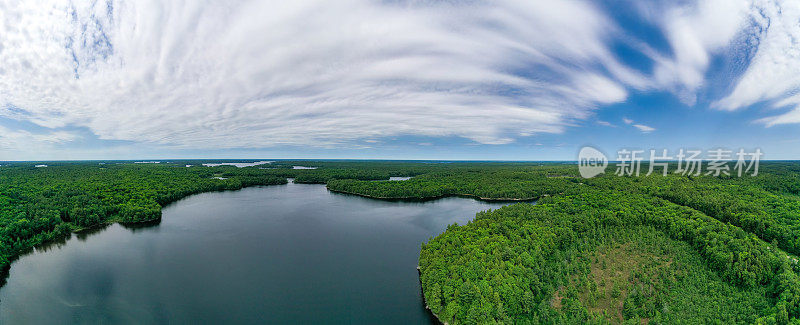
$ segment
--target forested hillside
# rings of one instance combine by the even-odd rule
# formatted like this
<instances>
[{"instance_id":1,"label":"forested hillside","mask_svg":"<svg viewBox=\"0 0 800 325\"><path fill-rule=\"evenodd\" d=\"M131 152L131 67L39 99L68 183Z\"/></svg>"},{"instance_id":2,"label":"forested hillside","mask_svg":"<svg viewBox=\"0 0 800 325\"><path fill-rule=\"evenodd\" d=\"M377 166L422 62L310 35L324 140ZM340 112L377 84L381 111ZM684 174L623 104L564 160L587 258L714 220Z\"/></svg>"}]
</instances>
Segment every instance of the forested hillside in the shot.
<instances>
[{"instance_id":1,"label":"forested hillside","mask_svg":"<svg viewBox=\"0 0 800 325\"><path fill-rule=\"evenodd\" d=\"M0 267L6 267L9 261L37 244L66 234L72 231L111 222L142 222L160 218L162 206L191 194L208 191L231 190L253 185L283 184L287 179L270 175L261 175L250 170L227 167L210 168L202 167L178 167L174 165L138 164L61 163L38 168L30 164L19 163L0 167ZM222 173L227 177L216 176Z\"/></svg>"},{"instance_id":2,"label":"forested hillside","mask_svg":"<svg viewBox=\"0 0 800 325\"><path fill-rule=\"evenodd\" d=\"M379 198L428 198L453 195L475 196L486 199L539 199L537 205L519 204L479 215L469 225L452 227L423 246L420 259L421 277L427 304L441 320L453 324L506 322L523 323L643 322L670 323L681 321L692 323L786 323L800 318L800 285L797 281L800 226L800 164L788 162L763 164L759 176L734 177L686 176L678 174L625 177L616 176L612 166L600 177L585 180L577 176L577 168L562 165L514 166L472 170L468 167L429 173L401 182L375 182L336 179L327 183L331 190Z\"/></svg>"},{"instance_id":3,"label":"forested hillside","mask_svg":"<svg viewBox=\"0 0 800 325\"><path fill-rule=\"evenodd\" d=\"M333 191L362 195L377 198L386 198L425 199L449 196L471 196L483 199L498 200L532 200L547 194L556 194L562 192L576 184L575 179L577 171L563 166L525 166L503 165L465 166L456 164L445 169L432 171L402 182L374 182L345 179L332 180L327 183L328 188Z\"/></svg>"},{"instance_id":4,"label":"forested hillside","mask_svg":"<svg viewBox=\"0 0 800 325\"><path fill-rule=\"evenodd\" d=\"M682 320L691 323L706 323L714 321L752 323L758 320L784 322L797 315L800 287L796 274L796 259L737 227L719 221L690 208L674 204L662 199L644 195L587 188L543 199L537 205L519 204L478 215L469 225L452 227L423 246L420 259L421 277L426 299L432 311L448 323L485 323L489 322L548 323L627 320L649 320L661 323ZM603 276L598 268L618 267L632 273L623 276ZM598 261L609 248L628 247L613 259Z\"/></svg>"},{"instance_id":5,"label":"forested hillside","mask_svg":"<svg viewBox=\"0 0 800 325\"><path fill-rule=\"evenodd\" d=\"M800 162L763 162L758 177L660 175L624 177L614 175L612 166L605 175L590 179L579 178L575 165L556 163L501 163L370 161L280 161L243 168L228 166L204 167L199 161L177 161L158 164L135 164L131 162L48 163L48 167L36 168L34 163L13 163L0 165L0 266L7 266L10 261L35 245L79 229L112 222L135 222L159 219L163 206L193 193L236 189L253 185L284 184L289 177L300 183L324 183L332 191L383 199L430 199L448 196L465 196L489 200L538 200L533 204L526 202L479 214L467 225L452 225L442 234L423 244L418 265L426 304L438 318L450 324L501 323L746 323L783 324L800 320L800 269L797 258L800 246ZM399 176L412 178L401 181L386 181Z\"/></svg>"},{"instance_id":6,"label":"forested hillside","mask_svg":"<svg viewBox=\"0 0 800 325\"><path fill-rule=\"evenodd\" d=\"M413 176L449 168L441 164L430 164L403 162L310 161L279 161L242 168L225 165L205 168L202 163L220 163L226 161L203 161L189 160L183 161L137 163L128 161L84 162L20 162L2 163L0 167L0 269L6 268L11 260L36 245L65 235L76 230L113 222L142 222L160 218L162 207L183 197L202 192L239 189L246 186L284 184L292 177L299 183L324 183L334 179L386 180L391 176ZM296 165L315 169L294 169Z\"/></svg>"}]
</instances>

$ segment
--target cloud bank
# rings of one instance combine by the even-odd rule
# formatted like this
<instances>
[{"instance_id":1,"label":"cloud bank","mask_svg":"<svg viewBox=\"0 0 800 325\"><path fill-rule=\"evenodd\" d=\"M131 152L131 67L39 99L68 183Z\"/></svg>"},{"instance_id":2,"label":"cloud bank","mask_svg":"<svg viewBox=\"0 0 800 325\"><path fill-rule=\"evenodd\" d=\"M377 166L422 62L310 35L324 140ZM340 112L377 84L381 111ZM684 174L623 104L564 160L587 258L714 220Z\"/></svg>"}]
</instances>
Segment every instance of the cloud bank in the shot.
<instances>
[{"instance_id":1,"label":"cloud bank","mask_svg":"<svg viewBox=\"0 0 800 325\"><path fill-rule=\"evenodd\" d=\"M690 105L707 84L707 72L715 54L737 58L755 53L728 95L715 101L714 107L731 111L770 99L776 107L795 106L793 111L762 120L767 125L800 122L800 55L797 1L727 0L692 2L634 2L639 14L663 32L670 51L658 50L624 31L597 3L577 1L371 1L367 0L237 1L0 1L0 118L29 122L52 131L54 138L69 141L66 129L83 128L102 140L121 140L177 148L263 148L279 145L337 147L364 145L384 137L404 136L461 137L482 144L501 144L539 133L560 133L586 119L600 106L626 101L631 92L670 91ZM632 46L653 62L652 72L633 69L613 53L613 44L622 42ZM655 130L647 125L633 125L644 133ZM13 147L13 135L0 142Z\"/></svg>"},{"instance_id":2,"label":"cloud bank","mask_svg":"<svg viewBox=\"0 0 800 325\"><path fill-rule=\"evenodd\" d=\"M755 1L752 14L753 24L751 28L752 33L758 35L759 45L757 51L748 68L729 95L716 102L717 107L728 110L734 110L741 109L753 104L764 101L772 103L773 108L791 107L790 111L758 120L768 126L781 124L800 123L800 2L796 1Z\"/></svg>"},{"instance_id":3,"label":"cloud bank","mask_svg":"<svg viewBox=\"0 0 800 325\"><path fill-rule=\"evenodd\" d=\"M402 135L456 136L487 144L507 143L522 135L562 132L571 121L584 118L598 105L623 101L627 95L626 86L641 86L644 78L618 61L605 44L616 26L589 3L509 1L442 4L423 2L383 2L360 0L334 1L212 1L204 4L198 1L72 2L6 2L2 4L0 95L8 108L0 112L3 117L27 120L47 128L85 127L102 139L126 140L189 148L264 147L278 144L328 146L346 145L360 139Z\"/></svg>"}]
</instances>

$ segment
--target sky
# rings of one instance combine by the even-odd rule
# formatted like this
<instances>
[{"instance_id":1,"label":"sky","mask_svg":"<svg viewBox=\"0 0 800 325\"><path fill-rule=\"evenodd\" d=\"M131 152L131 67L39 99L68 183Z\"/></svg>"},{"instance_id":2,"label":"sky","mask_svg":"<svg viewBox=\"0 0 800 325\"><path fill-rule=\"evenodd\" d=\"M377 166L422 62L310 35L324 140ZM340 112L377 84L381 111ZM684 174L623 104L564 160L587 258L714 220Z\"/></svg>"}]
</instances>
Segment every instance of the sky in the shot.
<instances>
[{"instance_id":1,"label":"sky","mask_svg":"<svg viewBox=\"0 0 800 325\"><path fill-rule=\"evenodd\" d=\"M800 159L800 1L757 0L657 1L403 0L189 1L18 1L0 0L0 160L151 159L188 158L312 158L491 160L575 160L580 147L590 145L612 156L622 148L641 149L761 149L765 159Z\"/></svg>"}]
</instances>

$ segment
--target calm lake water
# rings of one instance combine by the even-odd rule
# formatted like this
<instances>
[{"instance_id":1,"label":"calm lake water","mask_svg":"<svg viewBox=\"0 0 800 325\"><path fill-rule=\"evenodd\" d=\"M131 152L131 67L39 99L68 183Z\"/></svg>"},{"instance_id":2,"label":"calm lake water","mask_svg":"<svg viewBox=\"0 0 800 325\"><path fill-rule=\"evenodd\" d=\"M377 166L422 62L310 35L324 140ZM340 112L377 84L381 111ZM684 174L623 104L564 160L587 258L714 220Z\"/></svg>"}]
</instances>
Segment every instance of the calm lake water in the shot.
<instances>
[{"instance_id":1,"label":"calm lake water","mask_svg":"<svg viewBox=\"0 0 800 325\"><path fill-rule=\"evenodd\" d=\"M249 188L238 191L198 194L164 208L162 221L157 225L134 228L113 225L91 234L74 235L64 243L37 250L13 263L5 286L0 289L0 324L53 323L305 323L372 323L417 324L432 323L422 301L416 268L421 243L442 232L449 223L465 224L478 211L500 207L504 203L487 203L464 198L449 198L425 202L395 202L374 200L329 192L321 185L289 185Z\"/></svg>"}]
</instances>

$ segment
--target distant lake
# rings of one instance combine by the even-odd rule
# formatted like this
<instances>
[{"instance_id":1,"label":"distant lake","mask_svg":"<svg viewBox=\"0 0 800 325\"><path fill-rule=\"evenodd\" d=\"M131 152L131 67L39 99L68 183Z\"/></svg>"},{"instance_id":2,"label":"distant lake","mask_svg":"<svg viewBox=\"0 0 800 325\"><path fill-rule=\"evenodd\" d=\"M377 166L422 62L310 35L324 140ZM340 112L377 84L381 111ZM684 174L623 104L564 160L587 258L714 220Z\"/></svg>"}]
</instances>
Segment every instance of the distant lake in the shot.
<instances>
[{"instance_id":1,"label":"distant lake","mask_svg":"<svg viewBox=\"0 0 800 325\"><path fill-rule=\"evenodd\" d=\"M298 169L305 170L312 169L316 169L319 167L315 167L299 166L293 166L293 169Z\"/></svg>"},{"instance_id":2,"label":"distant lake","mask_svg":"<svg viewBox=\"0 0 800 325\"><path fill-rule=\"evenodd\" d=\"M236 162L214 163L206 163L202 164L203 166L210 167L222 166L225 165L239 167L239 168L256 166L260 165L273 163L275 161L259 161L255 162L251 162L249 163L241 162ZM188 168L192 165L187 165Z\"/></svg>"},{"instance_id":3,"label":"distant lake","mask_svg":"<svg viewBox=\"0 0 800 325\"><path fill-rule=\"evenodd\" d=\"M237 191L198 194L164 207L162 220L158 225L130 228L114 225L90 234L74 235L63 243L38 250L12 263L6 286L0 288L0 324L51 323L253 323L278 324L357 323L424 324L432 321L423 304L416 268L421 243L444 231L449 223L466 224L478 211L501 207L503 203L489 203L463 198L449 198L424 202L382 201L328 192L323 185L291 184L249 188Z\"/></svg>"},{"instance_id":4,"label":"distant lake","mask_svg":"<svg viewBox=\"0 0 800 325\"><path fill-rule=\"evenodd\" d=\"M403 181L411 179L413 177L391 177L390 176L389 181Z\"/></svg>"}]
</instances>

